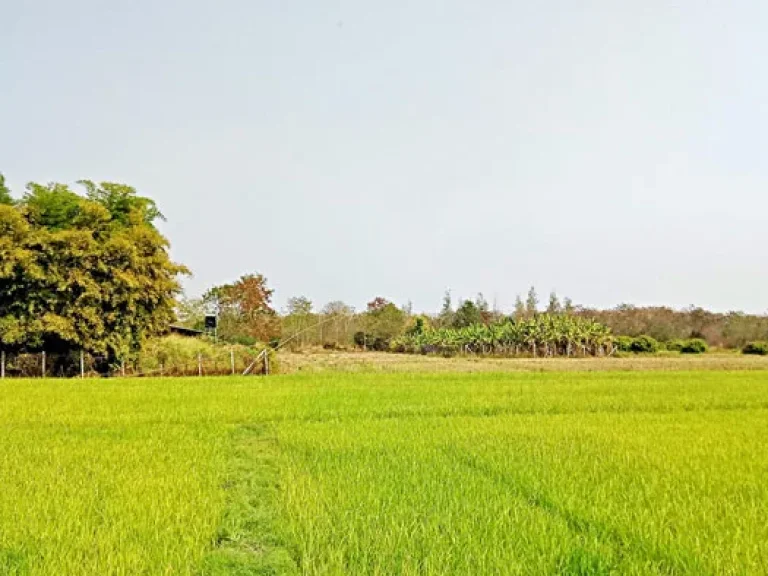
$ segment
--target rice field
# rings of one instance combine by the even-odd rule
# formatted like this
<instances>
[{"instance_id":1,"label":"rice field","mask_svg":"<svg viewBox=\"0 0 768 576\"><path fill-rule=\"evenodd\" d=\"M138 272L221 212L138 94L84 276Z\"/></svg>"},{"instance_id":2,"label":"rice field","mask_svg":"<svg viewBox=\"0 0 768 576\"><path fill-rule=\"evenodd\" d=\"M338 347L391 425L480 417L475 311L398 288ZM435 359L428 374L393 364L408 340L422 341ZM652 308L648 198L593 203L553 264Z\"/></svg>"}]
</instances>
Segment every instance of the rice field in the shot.
<instances>
[{"instance_id":1,"label":"rice field","mask_svg":"<svg viewBox=\"0 0 768 576\"><path fill-rule=\"evenodd\" d=\"M6 381L0 384L0 575L198 574L768 574L768 371L737 371L434 373L318 373L256 378L134 379L99 381Z\"/></svg>"}]
</instances>

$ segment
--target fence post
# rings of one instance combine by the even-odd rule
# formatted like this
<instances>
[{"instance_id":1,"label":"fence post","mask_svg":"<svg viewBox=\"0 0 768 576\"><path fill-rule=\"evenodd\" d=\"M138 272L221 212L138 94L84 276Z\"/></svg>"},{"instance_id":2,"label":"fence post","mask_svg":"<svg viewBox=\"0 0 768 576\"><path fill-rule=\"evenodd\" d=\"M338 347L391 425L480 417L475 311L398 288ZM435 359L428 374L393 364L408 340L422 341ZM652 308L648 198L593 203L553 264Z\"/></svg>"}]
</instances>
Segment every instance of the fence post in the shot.
<instances>
[{"instance_id":1,"label":"fence post","mask_svg":"<svg viewBox=\"0 0 768 576\"><path fill-rule=\"evenodd\" d=\"M124 359L121 359L121 376L124 377L125 377L125 364Z\"/></svg>"},{"instance_id":2,"label":"fence post","mask_svg":"<svg viewBox=\"0 0 768 576\"><path fill-rule=\"evenodd\" d=\"M0 352L0 378L4 379L5 377L5 371L6 355L4 350Z\"/></svg>"},{"instance_id":3,"label":"fence post","mask_svg":"<svg viewBox=\"0 0 768 576\"><path fill-rule=\"evenodd\" d=\"M201 376L202 376L203 372L202 371L202 357L201 353L198 353L198 375Z\"/></svg>"},{"instance_id":4,"label":"fence post","mask_svg":"<svg viewBox=\"0 0 768 576\"><path fill-rule=\"evenodd\" d=\"M85 351L81 350L80 355L80 378L84 378L85 371L84 362L84 352Z\"/></svg>"},{"instance_id":5,"label":"fence post","mask_svg":"<svg viewBox=\"0 0 768 576\"><path fill-rule=\"evenodd\" d=\"M264 351L264 373L265 375L269 375L269 363L268 352L266 348Z\"/></svg>"},{"instance_id":6,"label":"fence post","mask_svg":"<svg viewBox=\"0 0 768 576\"><path fill-rule=\"evenodd\" d=\"M42 378L46 378L46 352L42 350Z\"/></svg>"},{"instance_id":7,"label":"fence post","mask_svg":"<svg viewBox=\"0 0 768 576\"><path fill-rule=\"evenodd\" d=\"M234 350L230 349L230 356L231 372L233 376L235 373L235 365Z\"/></svg>"}]
</instances>

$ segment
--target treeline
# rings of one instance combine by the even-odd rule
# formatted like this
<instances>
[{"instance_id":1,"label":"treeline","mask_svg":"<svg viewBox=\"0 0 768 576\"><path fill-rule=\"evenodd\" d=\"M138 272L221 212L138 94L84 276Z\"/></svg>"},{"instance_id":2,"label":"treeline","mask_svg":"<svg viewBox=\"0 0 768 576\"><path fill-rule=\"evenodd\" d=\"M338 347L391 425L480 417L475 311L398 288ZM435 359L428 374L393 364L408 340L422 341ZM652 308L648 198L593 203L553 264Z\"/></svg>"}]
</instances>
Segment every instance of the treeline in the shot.
<instances>
[{"instance_id":1,"label":"treeline","mask_svg":"<svg viewBox=\"0 0 768 576\"><path fill-rule=\"evenodd\" d=\"M225 342L247 346L267 344L297 349L309 347L374 350L500 352L554 355L601 354L652 347L676 350L701 349L701 345L722 348L744 348L759 354L768 348L768 317L737 312L717 313L694 307L683 310L625 305L608 310L589 309L552 293L542 304L534 288L516 299L514 310L505 313L490 305L482 295L454 303L448 291L439 311L416 314L409 305L401 306L377 296L360 311L338 300L319 307L302 295L289 299L285 310L277 311L272 303L273 291L262 274L248 274L233 282L212 287L200 298L180 299L179 276L189 273L185 267L170 260L167 241L154 225L162 215L153 200L139 195L134 188L120 183L81 181L79 191L61 183L29 183L21 196L13 197L0 174L0 353L15 355L47 352L74 362L85 353L102 361L106 369L134 361L148 342L167 333L174 323L203 330L207 314L218 318L216 337Z\"/></svg>"},{"instance_id":2,"label":"treeline","mask_svg":"<svg viewBox=\"0 0 768 576\"><path fill-rule=\"evenodd\" d=\"M204 312L218 309L220 314L220 336L226 340L248 344L255 339L279 341L291 349L313 347L377 350L455 350L511 349L533 353L572 355L573 349L598 354L614 349L627 352L653 352L662 349L687 352L702 352L704 347L740 349L751 342L768 341L768 317L737 312L715 313L696 307L680 310L663 307L637 307L625 304L609 310L594 309L575 304L568 298L561 299L553 292L542 305L534 287L523 297L517 296L513 312L505 313L491 306L481 293L475 299L453 302L450 292L445 293L441 309L435 313L414 313L410 305L399 306L381 297L374 298L360 312L343 302L335 301L318 308L304 296L290 298L283 312L276 311L271 304L272 292L262 274L243 277L233 284L211 289L202 299L185 301L180 310L185 325L202 328ZM221 295L243 293L246 284L253 284L248 304L219 299ZM580 334L588 327L600 327L595 337L573 339L573 330ZM501 345L493 331L506 333ZM563 336L551 336L559 330L564 329ZM606 340L606 333L612 336L611 347Z\"/></svg>"}]
</instances>

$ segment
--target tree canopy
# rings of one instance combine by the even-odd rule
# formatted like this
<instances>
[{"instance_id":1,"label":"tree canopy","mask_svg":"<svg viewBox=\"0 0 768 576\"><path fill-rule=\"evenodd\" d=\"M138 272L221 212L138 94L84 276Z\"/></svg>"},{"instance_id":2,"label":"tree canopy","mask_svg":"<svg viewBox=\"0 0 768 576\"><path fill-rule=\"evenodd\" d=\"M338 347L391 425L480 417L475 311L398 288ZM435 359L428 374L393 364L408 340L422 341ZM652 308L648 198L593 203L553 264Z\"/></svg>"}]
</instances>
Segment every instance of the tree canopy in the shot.
<instances>
[{"instance_id":1,"label":"tree canopy","mask_svg":"<svg viewBox=\"0 0 768 576\"><path fill-rule=\"evenodd\" d=\"M174 317L175 298L181 292L177 276L188 273L186 268L173 262L168 253L168 242L153 225L160 215L153 201L138 195L135 189L121 184L82 182L87 195L81 196L64 184L28 184L24 195L17 202L3 202L7 189L0 179L0 346L12 350L43 349L60 352L80 349L107 356L111 361L127 357L138 349L146 339L165 331Z\"/></svg>"}]
</instances>

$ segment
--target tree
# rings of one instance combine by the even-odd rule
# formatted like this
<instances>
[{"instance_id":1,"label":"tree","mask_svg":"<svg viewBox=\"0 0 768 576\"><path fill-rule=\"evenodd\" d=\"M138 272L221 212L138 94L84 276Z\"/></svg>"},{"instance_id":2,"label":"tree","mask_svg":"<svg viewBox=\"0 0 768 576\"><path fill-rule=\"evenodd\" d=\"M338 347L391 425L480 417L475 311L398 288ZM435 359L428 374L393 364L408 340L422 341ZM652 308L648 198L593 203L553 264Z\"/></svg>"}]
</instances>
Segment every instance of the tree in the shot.
<instances>
[{"instance_id":1,"label":"tree","mask_svg":"<svg viewBox=\"0 0 768 576\"><path fill-rule=\"evenodd\" d=\"M205 301L214 301L219 311L219 336L225 340L249 342L257 341L266 342L278 337L281 332L279 319L271 304L273 290L267 287L267 280L262 274L246 274L233 283L212 288L204 296Z\"/></svg>"},{"instance_id":2,"label":"tree","mask_svg":"<svg viewBox=\"0 0 768 576\"><path fill-rule=\"evenodd\" d=\"M538 298L534 287L532 285L528 293L525 306L525 312L527 317L532 317L537 314Z\"/></svg>"},{"instance_id":3,"label":"tree","mask_svg":"<svg viewBox=\"0 0 768 576\"><path fill-rule=\"evenodd\" d=\"M450 290L446 290L444 294L442 307L438 317L439 324L442 326L451 326L453 323L453 317L454 313L452 305L452 299Z\"/></svg>"},{"instance_id":4,"label":"tree","mask_svg":"<svg viewBox=\"0 0 768 576\"><path fill-rule=\"evenodd\" d=\"M546 311L548 314L555 315L562 313L563 310L557 295L553 290L550 294L548 305Z\"/></svg>"},{"instance_id":5,"label":"tree","mask_svg":"<svg viewBox=\"0 0 768 576\"><path fill-rule=\"evenodd\" d=\"M479 324L483 322L483 318L480 310L476 304L470 300L465 300L459 306L454 316L452 327L457 328L464 328L475 324Z\"/></svg>"},{"instance_id":6,"label":"tree","mask_svg":"<svg viewBox=\"0 0 768 576\"><path fill-rule=\"evenodd\" d=\"M307 297L301 296L288 298L287 309L288 315L305 316L312 314L313 303Z\"/></svg>"},{"instance_id":7,"label":"tree","mask_svg":"<svg viewBox=\"0 0 768 576\"><path fill-rule=\"evenodd\" d=\"M563 306L563 310L566 315L569 315L574 313L575 309L571 298L567 297L564 300Z\"/></svg>"},{"instance_id":8,"label":"tree","mask_svg":"<svg viewBox=\"0 0 768 576\"><path fill-rule=\"evenodd\" d=\"M492 320L494 316L494 312L491 312L490 307L487 301L482 293L478 293L475 301L475 305L478 311L480 317L480 321L485 324L489 324Z\"/></svg>"},{"instance_id":9,"label":"tree","mask_svg":"<svg viewBox=\"0 0 768 576\"><path fill-rule=\"evenodd\" d=\"M168 252L168 241L156 230L146 209L153 202L140 198L134 190L128 196L137 200L129 208L125 219L116 219L110 209L98 199L83 198L61 183L44 184L30 183L23 198L12 206L0 204L0 345L9 350L41 350L64 353L79 349L105 356L110 363L127 359L137 352L148 338L165 332L175 316L176 296L181 292L177 276L188 273L186 268L171 261Z\"/></svg>"},{"instance_id":10,"label":"tree","mask_svg":"<svg viewBox=\"0 0 768 576\"><path fill-rule=\"evenodd\" d=\"M352 344L354 340L353 337L356 330L356 320L354 307L348 305L341 301L331 301L324 306L322 312L323 320L328 322L327 329L324 333L330 335L335 345L345 345Z\"/></svg>"},{"instance_id":11,"label":"tree","mask_svg":"<svg viewBox=\"0 0 768 576\"><path fill-rule=\"evenodd\" d=\"M525 318L526 314L525 304L524 304L520 295L518 294L515 301L514 313L513 315L515 319L519 320Z\"/></svg>"},{"instance_id":12,"label":"tree","mask_svg":"<svg viewBox=\"0 0 768 576\"><path fill-rule=\"evenodd\" d=\"M378 350L384 350L388 348L391 339L403 333L407 318L404 312L394 304L382 297L378 297L368 303L365 315L365 333L366 345Z\"/></svg>"},{"instance_id":13,"label":"tree","mask_svg":"<svg viewBox=\"0 0 768 576\"><path fill-rule=\"evenodd\" d=\"M289 298L287 304L287 313L282 322L282 332L289 338L293 337L290 344L295 348L300 348L311 342L312 335L310 329L312 325L317 323L315 315L312 312L313 304L307 297L301 296Z\"/></svg>"},{"instance_id":14,"label":"tree","mask_svg":"<svg viewBox=\"0 0 768 576\"><path fill-rule=\"evenodd\" d=\"M14 202L11 193L10 189L6 186L4 174L0 173L0 205L12 205Z\"/></svg>"}]
</instances>

